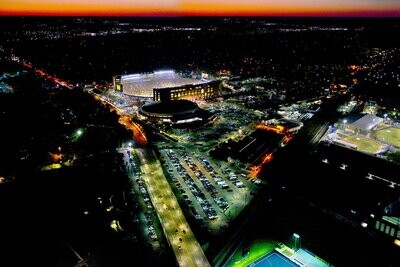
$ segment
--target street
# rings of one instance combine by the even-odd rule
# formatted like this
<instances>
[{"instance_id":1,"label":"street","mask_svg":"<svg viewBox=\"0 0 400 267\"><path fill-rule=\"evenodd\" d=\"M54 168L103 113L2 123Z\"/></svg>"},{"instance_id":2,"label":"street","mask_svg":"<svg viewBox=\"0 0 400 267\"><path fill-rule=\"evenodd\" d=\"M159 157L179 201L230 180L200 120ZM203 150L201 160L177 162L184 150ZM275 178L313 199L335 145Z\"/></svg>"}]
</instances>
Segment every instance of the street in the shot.
<instances>
[{"instance_id":1,"label":"street","mask_svg":"<svg viewBox=\"0 0 400 267\"><path fill-rule=\"evenodd\" d=\"M179 266L210 266L206 257L200 245L197 241L187 222L171 189L164 175L160 164L152 150L141 148L137 148L136 150L139 158L143 177L150 196L150 198L161 223L165 235L176 256Z\"/></svg>"}]
</instances>

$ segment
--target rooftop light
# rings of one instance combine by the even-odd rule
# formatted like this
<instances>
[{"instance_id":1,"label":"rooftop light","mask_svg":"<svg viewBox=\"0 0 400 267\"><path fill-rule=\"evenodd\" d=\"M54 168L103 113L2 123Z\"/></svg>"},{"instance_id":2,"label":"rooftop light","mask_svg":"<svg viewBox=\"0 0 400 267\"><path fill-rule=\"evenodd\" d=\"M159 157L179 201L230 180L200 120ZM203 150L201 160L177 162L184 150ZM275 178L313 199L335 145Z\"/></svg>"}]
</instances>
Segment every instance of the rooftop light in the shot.
<instances>
[{"instance_id":1,"label":"rooftop light","mask_svg":"<svg viewBox=\"0 0 400 267\"><path fill-rule=\"evenodd\" d=\"M176 72L173 70L165 70L161 71L156 71L153 73L157 75L162 74L173 74Z\"/></svg>"},{"instance_id":2,"label":"rooftop light","mask_svg":"<svg viewBox=\"0 0 400 267\"><path fill-rule=\"evenodd\" d=\"M129 74L131 75L127 75L120 77L123 79L132 78L139 77L142 75L140 74Z\"/></svg>"}]
</instances>

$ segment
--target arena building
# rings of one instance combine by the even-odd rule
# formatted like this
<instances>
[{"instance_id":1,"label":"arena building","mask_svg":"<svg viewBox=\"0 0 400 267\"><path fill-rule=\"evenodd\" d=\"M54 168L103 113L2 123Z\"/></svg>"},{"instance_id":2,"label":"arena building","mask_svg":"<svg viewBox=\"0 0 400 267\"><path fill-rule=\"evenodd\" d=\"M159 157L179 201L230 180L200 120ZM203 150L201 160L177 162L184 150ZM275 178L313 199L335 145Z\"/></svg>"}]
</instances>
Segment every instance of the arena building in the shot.
<instances>
[{"instance_id":1,"label":"arena building","mask_svg":"<svg viewBox=\"0 0 400 267\"><path fill-rule=\"evenodd\" d=\"M193 100L202 99L213 96L219 93L219 81L204 78L208 76L202 75L201 79L185 76L172 70L165 70L163 71L157 71L150 73L123 75L113 77L113 81L114 89L124 93L124 94L138 97L151 98L156 101L164 101L184 99Z\"/></svg>"},{"instance_id":2,"label":"arena building","mask_svg":"<svg viewBox=\"0 0 400 267\"><path fill-rule=\"evenodd\" d=\"M196 103L186 100L173 100L165 102L154 102L148 103L139 108L138 114L148 121L178 124L191 123L206 120L208 116L204 110L200 109Z\"/></svg>"}]
</instances>

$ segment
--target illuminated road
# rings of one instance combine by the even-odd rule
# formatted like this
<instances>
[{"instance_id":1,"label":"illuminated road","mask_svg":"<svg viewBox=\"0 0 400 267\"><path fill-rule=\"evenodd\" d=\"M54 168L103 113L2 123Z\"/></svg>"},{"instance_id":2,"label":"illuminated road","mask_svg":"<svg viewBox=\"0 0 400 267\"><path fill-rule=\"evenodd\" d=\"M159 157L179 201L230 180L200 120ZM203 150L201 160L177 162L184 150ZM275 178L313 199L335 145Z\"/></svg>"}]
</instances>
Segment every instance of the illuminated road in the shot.
<instances>
[{"instance_id":1,"label":"illuminated road","mask_svg":"<svg viewBox=\"0 0 400 267\"><path fill-rule=\"evenodd\" d=\"M132 131L134 136L134 140L137 141L135 142L141 145L146 145L147 143L147 138L143 130L140 125L132 121L129 116L123 115L121 116L120 117L119 122Z\"/></svg>"},{"instance_id":2,"label":"illuminated road","mask_svg":"<svg viewBox=\"0 0 400 267\"><path fill-rule=\"evenodd\" d=\"M55 83L64 87L71 89L76 88L72 84L66 81L60 79L49 74L44 71L39 69L35 69L31 64L27 63L21 63L23 66L27 68L35 71L35 73L42 77Z\"/></svg>"},{"instance_id":3,"label":"illuminated road","mask_svg":"<svg viewBox=\"0 0 400 267\"><path fill-rule=\"evenodd\" d=\"M311 145L316 146L321 140L324 137L328 130L329 124L328 122L324 122L318 127L316 127L313 133L314 134L309 142Z\"/></svg>"},{"instance_id":4,"label":"illuminated road","mask_svg":"<svg viewBox=\"0 0 400 267\"><path fill-rule=\"evenodd\" d=\"M152 202L161 223L165 235L174 252L179 265L183 267L188 266L197 266L206 267L210 265L200 245L197 241L187 222L171 189L164 175L160 164L152 150L139 148L136 149L141 165L142 174Z\"/></svg>"},{"instance_id":5,"label":"illuminated road","mask_svg":"<svg viewBox=\"0 0 400 267\"><path fill-rule=\"evenodd\" d=\"M137 123L133 122L130 117L130 116L126 115L126 112L122 109L118 107L113 103L102 97L102 96L95 93L91 90L89 90L88 93L93 94L96 99L101 101L104 103L109 105L111 111L115 110L120 117L119 119L119 123L123 125L127 128L132 131L134 136L133 136L136 143L143 146L147 144L147 138L144 131L141 126Z\"/></svg>"}]
</instances>

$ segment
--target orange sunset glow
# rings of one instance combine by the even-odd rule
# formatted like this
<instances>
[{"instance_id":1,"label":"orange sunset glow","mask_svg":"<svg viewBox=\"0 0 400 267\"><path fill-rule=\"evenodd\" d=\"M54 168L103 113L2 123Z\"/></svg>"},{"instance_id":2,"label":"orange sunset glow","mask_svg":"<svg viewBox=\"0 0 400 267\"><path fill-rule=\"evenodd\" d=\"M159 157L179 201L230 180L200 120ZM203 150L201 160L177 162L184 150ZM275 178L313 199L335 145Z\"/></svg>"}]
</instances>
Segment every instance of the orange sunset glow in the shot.
<instances>
[{"instance_id":1,"label":"orange sunset glow","mask_svg":"<svg viewBox=\"0 0 400 267\"><path fill-rule=\"evenodd\" d=\"M297 1L291 0L287 1L269 0L249 0L245 1L237 0L163 0L157 1L135 0L117 0L113 1L103 0L89 0L85 1L71 0L1 0L0 11L0 15L62 15L71 16L75 15L90 16L101 16L105 15L118 16L228 16L232 15L237 16L389 16L396 17L400 16L400 2L393 0L347 0L338 0L334 1L326 0L305 0Z\"/></svg>"}]
</instances>

